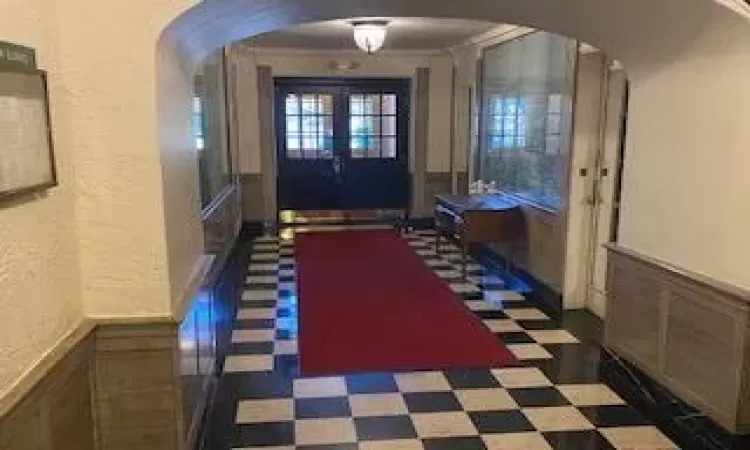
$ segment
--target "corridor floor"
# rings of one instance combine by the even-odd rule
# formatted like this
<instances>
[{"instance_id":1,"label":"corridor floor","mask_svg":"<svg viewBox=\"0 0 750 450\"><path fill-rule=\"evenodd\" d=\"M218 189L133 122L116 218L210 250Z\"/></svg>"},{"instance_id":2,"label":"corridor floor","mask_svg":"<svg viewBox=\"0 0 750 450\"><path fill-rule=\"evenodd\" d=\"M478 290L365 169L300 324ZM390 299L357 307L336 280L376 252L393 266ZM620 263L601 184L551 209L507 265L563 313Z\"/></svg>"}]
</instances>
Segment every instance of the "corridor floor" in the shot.
<instances>
[{"instance_id":1,"label":"corridor floor","mask_svg":"<svg viewBox=\"0 0 750 450\"><path fill-rule=\"evenodd\" d=\"M436 256L434 249L434 233L426 231L408 235L410 244L467 305L514 353L524 367L503 369L462 369L400 373L343 374L320 378L300 378L297 371L297 324L298 302L295 284L294 241L263 237L253 243L244 291L235 323L212 417L209 448L213 450L236 449L295 449L438 450L508 449L517 450L566 449L669 449L677 447L601 380L598 369L600 350L595 338L587 330L566 329L519 293L507 289L502 278L490 275L479 264L470 265L470 282L461 281L459 265L460 255L455 247ZM364 316L340 320L368 320Z\"/></svg>"}]
</instances>

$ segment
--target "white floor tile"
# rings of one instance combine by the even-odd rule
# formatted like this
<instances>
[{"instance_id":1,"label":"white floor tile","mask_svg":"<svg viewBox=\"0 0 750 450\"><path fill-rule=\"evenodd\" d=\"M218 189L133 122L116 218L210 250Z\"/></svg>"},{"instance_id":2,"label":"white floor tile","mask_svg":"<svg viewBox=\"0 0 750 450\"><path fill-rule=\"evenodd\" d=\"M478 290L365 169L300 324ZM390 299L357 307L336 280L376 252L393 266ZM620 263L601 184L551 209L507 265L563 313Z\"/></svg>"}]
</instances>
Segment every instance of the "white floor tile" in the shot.
<instances>
[{"instance_id":1,"label":"white floor tile","mask_svg":"<svg viewBox=\"0 0 750 450\"><path fill-rule=\"evenodd\" d=\"M356 442L357 438L356 431L352 418L334 418L332 419L311 419L297 420L295 423L295 441L297 446L304 445L329 445Z\"/></svg>"},{"instance_id":2,"label":"white floor tile","mask_svg":"<svg viewBox=\"0 0 750 450\"><path fill-rule=\"evenodd\" d=\"M538 344L508 344L507 347L514 355L514 356L520 360L539 359L552 359L553 357L545 348Z\"/></svg>"},{"instance_id":3,"label":"white floor tile","mask_svg":"<svg viewBox=\"0 0 750 450\"><path fill-rule=\"evenodd\" d=\"M406 393L417 392L448 392L452 390L450 385L444 375L440 372L414 372L410 373L403 373L394 375L400 392Z\"/></svg>"},{"instance_id":4,"label":"white floor tile","mask_svg":"<svg viewBox=\"0 0 750 450\"><path fill-rule=\"evenodd\" d=\"M610 405L625 404L624 400L607 386L603 384L573 384L569 385L557 385L556 387L574 406L591 406Z\"/></svg>"},{"instance_id":5,"label":"white floor tile","mask_svg":"<svg viewBox=\"0 0 750 450\"><path fill-rule=\"evenodd\" d=\"M294 398L319 398L347 396L347 389L344 377L320 377L318 378L302 378L294 380Z\"/></svg>"},{"instance_id":6,"label":"white floor tile","mask_svg":"<svg viewBox=\"0 0 750 450\"><path fill-rule=\"evenodd\" d=\"M492 369L493 376L499 381L502 387L507 389L516 388L524 388L547 387L554 385L544 374L539 368L507 368L505 369Z\"/></svg>"},{"instance_id":7,"label":"white floor tile","mask_svg":"<svg viewBox=\"0 0 750 450\"><path fill-rule=\"evenodd\" d=\"M275 331L271 329L236 329L232 332L231 343L246 343L269 342L273 342L275 337Z\"/></svg>"},{"instance_id":8,"label":"white floor tile","mask_svg":"<svg viewBox=\"0 0 750 450\"><path fill-rule=\"evenodd\" d=\"M242 400L238 403L236 417L236 423L243 424L269 422L278 422L294 420L294 403L293 399L269 399L267 400Z\"/></svg>"},{"instance_id":9,"label":"white floor tile","mask_svg":"<svg viewBox=\"0 0 750 450\"><path fill-rule=\"evenodd\" d=\"M272 371L274 362L272 355L228 355L225 360L224 367L224 371L229 373L246 372L265 372Z\"/></svg>"},{"instance_id":10,"label":"white floor tile","mask_svg":"<svg viewBox=\"0 0 750 450\"><path fill-rule=\"evenodd\" d=\"M593 429L594 427L578 409L574 407L564 406L559 407L526 408L521 410L538 431L543 432L568 431Z\"/></svg>"}]
</instances>

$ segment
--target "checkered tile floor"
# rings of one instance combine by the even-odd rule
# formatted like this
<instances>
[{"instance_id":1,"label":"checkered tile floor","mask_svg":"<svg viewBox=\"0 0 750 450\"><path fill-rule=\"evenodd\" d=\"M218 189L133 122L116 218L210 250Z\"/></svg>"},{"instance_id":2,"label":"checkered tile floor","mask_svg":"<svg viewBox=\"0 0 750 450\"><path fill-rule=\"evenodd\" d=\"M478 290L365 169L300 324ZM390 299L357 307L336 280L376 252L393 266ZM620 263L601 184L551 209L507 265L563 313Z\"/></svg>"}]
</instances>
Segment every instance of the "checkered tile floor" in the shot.
<instances>
[{"instance_id":1,"label":"checkered tile floor","mask_svg":"<svg viewBox=\"0 0 750 450\"><path fill-rule=\"evenodd\" d=\"M471 263L468 283L461 280L458 249L447 244L439 256L434 250L434 233L427 231L406 235L412 247L521 361L525 367L502 369L463 369L401 373L345 374L322 378L299 378L297 371L297 303L293 242L265 236L254 241L246 284L231 341L231 354L227 357L220 387L228 395L231 420L225 442L230 449L365 449L369 450L454 449L461 450L488 449L536 450L547 449L665 449L678 448L606 385L600 382L588 354L597 351L596 345L582 342L517 292L506 290L502 278L488 274L481 266Z\"/></svg>"}]
</instances>

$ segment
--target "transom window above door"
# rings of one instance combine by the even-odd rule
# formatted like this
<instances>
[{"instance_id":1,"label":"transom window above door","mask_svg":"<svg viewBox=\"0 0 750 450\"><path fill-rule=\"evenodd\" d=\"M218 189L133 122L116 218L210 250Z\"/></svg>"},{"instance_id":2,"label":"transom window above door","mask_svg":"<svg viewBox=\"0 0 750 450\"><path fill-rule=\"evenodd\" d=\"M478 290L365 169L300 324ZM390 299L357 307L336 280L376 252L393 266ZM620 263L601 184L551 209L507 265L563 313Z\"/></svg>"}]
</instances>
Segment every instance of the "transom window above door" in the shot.
<instances>
[{"instance_id":1,"label":"transom window above door","mask_svg":"<svg viewBox=\"0 0 750 450\"><path fill-rule=\"evenodd\" d=\"M395 94L383 93L385 94L352 94L349 98L349 105L350 127L349 131L351 158L397 158L397 98Z\"/></svg>"},{"instance_id":2,"label":"transom window above door","mask_svg":"<svg viewBox=\"0 0 750 450\"><path fill-rule=\"evenodd\" d=\"M293 93L286 96L285 103L286 137L287 157L297 159L333 159L334 141L334 118L333 95L324 93L304 94L297 94Z\"/></svg>"}]
</instances>

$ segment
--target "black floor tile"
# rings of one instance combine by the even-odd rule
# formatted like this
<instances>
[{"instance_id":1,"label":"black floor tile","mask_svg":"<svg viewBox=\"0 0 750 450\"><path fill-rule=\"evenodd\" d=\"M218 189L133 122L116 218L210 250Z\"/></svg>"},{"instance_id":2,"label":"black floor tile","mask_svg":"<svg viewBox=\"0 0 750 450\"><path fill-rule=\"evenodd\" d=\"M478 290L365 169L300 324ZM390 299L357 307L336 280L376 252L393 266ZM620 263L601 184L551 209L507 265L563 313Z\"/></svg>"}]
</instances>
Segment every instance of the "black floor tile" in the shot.
<instances>
[{"instance_id":1,"label":"black floor tile","mask_svg":"<svg viewBox=\"0 0 750 450\"><path fill-rule=\"evenodd\" d=\"M376 440L387 440L413 438L417 437L416 431L409 416L373 417L355 418L354 421L359 441Z\"/></svg>"},{"instance_id":2,"label":"black floor tile","mask_svg":"<svg viewBox=\"0 0 750 450\"><path fill-rule=\"evenodd\" d=\"M455 395L451 392L428 392L426 393L408 393L403 395L405 402L410 413L421 413L447 411L461 411L462 407Z\"/></svg>"},{"instance_id":3,"label":"black floor tile","mask_svg":"<svg viewBox=\"0 0 750 450\"><path fill-rule=\"evenodd\" d=\"M537 342L525 332L503 332L501 333L495 333L499 340L506 344L524 344L528 343L532 344Z\"/></svg>"},{"instance_id":4,"label":"black floor tile","mask_svg":"<svg viewBox=\"0 0 750 450\"><path fill-rule=\"evenodd\" d=\"M523 328L527 330L553 330L561 328L560 323L554 320L518 320L517 323Z\"/></svg>"},{"instance_id":5,"label":"black floor tile","mask_svg":"<svg viewBox=\"0 0 750 450\"><path fill-rule=\"evenodd\" d=\"M505 283L499 282L493 282L489 283L479 283L478 286L481 289L485 291L501 291L506 289L506 287Z\"/></svg>"},{"instance_id":6,"label":"black floor tile","mask_svg":"<svg viewBox=\"0 0 750 450\"><path fill-rule=\"evenodd\" d=\"M591 423L598 427L610 427L633 426L648 425L651 423L643 417L636 409L628 405L602 405L604 406L584 407L578 408L587 418Z\"/></svg>"},{"instance_id":7,"label":"black floor tile","mask_svg":"<svg viewBox=\"0 0 750 450\"><path fill-rule=\"evenodd\" d=\"M282 329L280 330L276 330L275 337L278 340L292 340L297 338L297 331L295 330L286 329Z\"/></svg>"},{"instance_id":8,"label":"black floor tile","mask_svg":"<svg viewBox=\"0 0 750 450\"><path fill-rule=\"evenodd\" d=\"M342 417L351 417L351 411L347 397L331 397L327 398L295 399L295 418L300 419L327 418Z\"/></svg>"},{"instance_id":9,"label":"black floor tile","mask_svg":"<svg viewBox=\"0 0 750 450\"><path fill-rule=\"evenodd\" d=\"M293 382L291 378L283 376L277 373L267 372L257 372L253 373L224 373L221 380L222 387L235 394L237 400L247 399L291 398L293 395Z\"/></svg>"},{"instance_id":10,"label":"black floor tile","mask_svg":"<svg viewBox=\"0 0 750 450\"><path fill-rule=\"evenodd\" d=\"M522 407L544 407L570 405L570 402L556 389L552 387L545 387L541 388L508 389L508 392L515 401Z\"/></svg>"},{"instance_id":11,"label":"black floor tile","mask_svg":"<svg viewBox=\"0 0 750 450\"><path fill-rule=\"evenodd\" d=\"M245 290L252 291L274 290L277 289L277 283L253 283L249 284L245 284Z\"/></svg>"},{"instance_id":12,"label":"black floor tile","mask_svg":"<svg viewBox=\"0 0 750 450\"><path fill-rule=\"evenodd\" d=\"M252 343L231 343L230 350L230 354L243 354L247 355L254 354L272 354L274 349L274 342L254 342Z\"/></svg>"},{"instance_id":13,"label":"black floor tile","mask_svg":"<svg viewBox=\"0 0 750 450\"><path fill-rule=\"evenodd\" d=\"M506 319L508 318L507 314L500 310L494 311L475 311L475 315L484 320L499 319Z\"/></svg>"},{"instance_id":14,"label":"black floor tile","mask_svg":"<svg viewBox=\"0 0 750 450\"><path fill-rule=\"evenodd\" d=\"M529 431L533 431L534 427L520 410L475 412L468 413L472 421L481 434L502 433L511 433Z\"/></svg>"},{"instance_id":15,"label":"black floor tile","mask_svg":"<svg viewBox=\"0 0 750 450\"><path fill-rule=\"evenodd\" d=\"M294 422L269 422L271 423L247 424L238 424L235 428L235 435L233 441L234 447L277 446L293 445L295 440Z\"/></svg>"},{"instance_id":16,"label":"black floor tile","mask_svg":"<svg viewBox=\"0 0 750 450\"><path fill-rule=\"evenodd\" d=\"M276 311L276 317L279 318L296 318L298 310L295 305L295 307L291 307L279 308Z\"/></svg>"},{"instance_id":17,"label":"black floor tile","mask_svg":"<svg viewBox=\"0 0 750 450\"><path fill-rule=\"evenodd\" d=\"M613 446L596 430L587 430L583 431L567 431L542 433L554 450L615 450ZM629 449L632 450L642 450L640 449Z\"/></svg>"},{"instance_id":18,"label":"black floor tile","mask_svg":"<svg viewBox=\"0 0 750 450\"><path fill-rule=\"evenodd\" d=\"M377 373L371 373L369 374L361 374L347 375L345 378L349 394L365 394L398 392L398 388L396 384L393 374Z\"/></svg>"},{"instance_id":19,"label":"black floor tile","mask_svg":"<svg viewBox=\"0 0 750 450\"><path fill-rule=\"evenodd\" d=\"M298 355L274 355L274 364L275 372L284 376L291 378L297 377L299 374L299 359Z\"/></svg>"},{"instance_id":20,"label":"black floor tile","mask_svg":"<svg viewBox=\"0 0 750 450\"><path fill-rule=\"evenodd\" d=\"M242 320L237 320L236 322L235 329L266 329L270 330L275 328L275 319L244 319Z\"/></svg>"},{"instance_id":21,"label":"black floor tile","mask_svg":"<svg viewBox=\"0 0 750 450\"><path fill-rule=\"evenodd\" d=\"M488 369L454 369L452 370L445 370L444 374L453 389L472 389L495 388L500 387L500 384Z\"/></svg>"}]
</instances>

